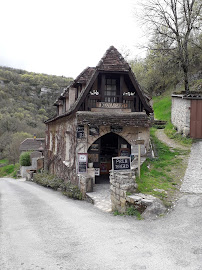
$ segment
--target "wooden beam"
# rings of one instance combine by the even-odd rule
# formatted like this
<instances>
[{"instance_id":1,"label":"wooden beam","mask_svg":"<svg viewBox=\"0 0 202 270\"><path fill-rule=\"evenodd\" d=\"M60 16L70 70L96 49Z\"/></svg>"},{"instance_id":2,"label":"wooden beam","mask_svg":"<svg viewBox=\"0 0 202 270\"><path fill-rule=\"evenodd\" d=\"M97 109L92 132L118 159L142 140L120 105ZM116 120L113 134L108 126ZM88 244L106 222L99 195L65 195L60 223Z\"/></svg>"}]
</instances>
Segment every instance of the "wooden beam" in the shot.
<instances>
[{"instance_id":1,"label":"wooden beam","mask_svg":"<svg viewBox=\"0 0 202 270\"><path fill-rule=\"evenodd\" d=\"M122 75L120 75L120 101L118 102L122 103L123 101L123 92L124 80L124 76Z\"/></svg>"},{"instance_id":2,"label":"wooden beam","mask_svg":"<svg viewBox=\"0 0 202 270\"><path fill-rule=\"evenodd\" d=\"M104 102L105 101L104 98L105 84L106 78L105 74L102 74L101 77L101 100Z\"/></svg>"}]
</instances>

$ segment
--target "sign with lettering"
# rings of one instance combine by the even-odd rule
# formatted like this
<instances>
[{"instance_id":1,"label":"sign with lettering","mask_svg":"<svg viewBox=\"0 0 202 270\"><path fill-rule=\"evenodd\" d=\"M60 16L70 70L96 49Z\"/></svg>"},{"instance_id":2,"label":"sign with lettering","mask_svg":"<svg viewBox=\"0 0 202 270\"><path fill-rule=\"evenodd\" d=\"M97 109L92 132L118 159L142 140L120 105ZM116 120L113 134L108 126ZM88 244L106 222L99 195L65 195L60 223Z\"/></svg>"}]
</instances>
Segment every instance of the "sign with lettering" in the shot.
<instances>
[{"instance_id":1,"label":"sign with lettering","mask_svg":"<svg viewBox=\"0 0 202 270\"><path fill-rule=\"evenodd\" d=\"M129 158L130 154L130 149L128 148L121 148L120 150L120 154L118 155L123 156L128 156Z\"/></svg>"},{"instance_id":2,"label":"sign with lettering","mask_svg":"<svg viewBox=\"0 0 202 270\"><path fill-rule=\"evenodd\" d=\"M123 131L123 128L119 126L111 126L110 128L111 132L114 132L119 133Z\"/></svg>"},{"instance_id":3,"label":"sign with lettering","mask_svg":"<svg viewBox=\"0 0 202 270\"><path fill-rule=\"evenodd\" d=\"M78 153L78 173L86 173L87 171L87 163L88 159L87 157L87 153Z\"/></svg>"},{"instance_id":4,"label":"sign with lettering","mask_svg":"<svg viewBox=\"0 0 202 270\"><path fill-rule=\"evenodd\" d=\"M135 144L144 144L145 141L142 139L137 139L135 142Z\"/></svg>"},{"instance_id":5,"label":"sign with lettering","mask_svg":"<svg viewBox=\"0 0 202 270\"><path fill-rule=\"evenodd\" d=\"M116 158L112 158L112 160L113 168L112 168L114 171L129 170L131 169L131 161L130 157L114 157Z\"/></svg>"},{"instance_id":6,"label":"sign with lettering","mask_svg":"<svg viewBox=\"0 0 202 270\"><path fill-rule=\"evenodd\" d=\"M115 103L101 102L97 102L96 105L96 107L101 108L116 109L126 109L128 108L128 104L126 103Z\"/></svg>"},{"instance_id":7,"label":"sign with lettering","mask_svg":"<svg viewBox=\"0 0 202 270\"><path fill-rule=\"evenodd\" d=\"M80 139L85 137L84 126L83 125L79 125L78 127L77 125L77 138L79 138Z\"/></svg>"}]
</instances>

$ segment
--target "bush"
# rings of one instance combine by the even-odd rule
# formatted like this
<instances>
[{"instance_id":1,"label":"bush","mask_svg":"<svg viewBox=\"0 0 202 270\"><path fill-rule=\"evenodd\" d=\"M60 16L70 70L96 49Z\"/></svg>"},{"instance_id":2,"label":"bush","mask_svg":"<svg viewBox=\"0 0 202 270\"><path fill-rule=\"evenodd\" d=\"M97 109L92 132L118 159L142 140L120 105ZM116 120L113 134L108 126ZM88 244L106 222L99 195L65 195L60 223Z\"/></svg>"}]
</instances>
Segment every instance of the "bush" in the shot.
<instances>
[{"instance_id":1,"label":"bush","mask_svg":"<svg viewBox=\"0 0 202 270\"><path fill-rule=\"evenodd\" d=\"M25 152L21 154L20 157L20 165L23 166L30 166L31 164L30 152Z\"/></svg>"},{"instance_id":2,"label":"bush","mask_svg":"<svg viewBox=\"0 0 202 270\"><path fill-rule=\"evenodd\" d=\"M65 195L66 195L71 198L81 200L82 198L82 194L78 187L77 186L72 184L69 181L68 183L64 183L63 188L66 190L62 193Z\"/></svg>"},{"instance_id":3,"label":"bush","mask_svg":"<svg viewBox=\"0 0 202 270\"><path fill-rule=\"evenodd\" d=\"M63 191L63 194L71 198L81 200L82 198L82 194L78 187L77 186L70 183L71 182L64 183L64 181L57 177L57 176L46 173L36 173L34 176L34 182L35 182L43 186L51 188L55 190L60 189Z\"/></svg>"},{"instance_id":4,"label":"bush","mask_svg":"<svg viewBox=\"0 0 202 270\"><path fill-rule=\"evenodd\" d=\"M57 177L53 175L45 173L36 173L34 176L34 182L35 182L43 186L51 188L55 190L56 190L61 187L62 183L62 180L61 180Z\"/></svg>"},{"instance_id":5,"label":"bush","mask_svg":"<svg viewBox=\"0 0 202 270\"><path fill-rule=\"evenodd\" d=\"M132 216L136 216L137 218L137 219L141 220L142 219L141 216L140 212L136 209L135 208L133 205L129 207L128 207L126 211L126 215Z\"/></svg>"}]
</instances>

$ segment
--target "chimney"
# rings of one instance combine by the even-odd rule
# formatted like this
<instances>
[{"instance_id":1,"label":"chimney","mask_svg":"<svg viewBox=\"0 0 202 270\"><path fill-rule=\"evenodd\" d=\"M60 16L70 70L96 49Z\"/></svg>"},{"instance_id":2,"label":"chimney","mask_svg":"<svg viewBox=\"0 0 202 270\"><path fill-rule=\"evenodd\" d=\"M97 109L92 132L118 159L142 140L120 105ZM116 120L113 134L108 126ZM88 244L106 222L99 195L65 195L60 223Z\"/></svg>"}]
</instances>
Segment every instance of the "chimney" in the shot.
<instances>
[{"instance_id":1,"label":"chimney","mask_svg":"<svg viewBox=\"0 0 202 270\"><path fill-rule=\"evenodd\" d=\"M74 104L76 97L76 88L70 87L69 90L69 108L72 108L70 107Z\"/></svg>"}]
</instances>

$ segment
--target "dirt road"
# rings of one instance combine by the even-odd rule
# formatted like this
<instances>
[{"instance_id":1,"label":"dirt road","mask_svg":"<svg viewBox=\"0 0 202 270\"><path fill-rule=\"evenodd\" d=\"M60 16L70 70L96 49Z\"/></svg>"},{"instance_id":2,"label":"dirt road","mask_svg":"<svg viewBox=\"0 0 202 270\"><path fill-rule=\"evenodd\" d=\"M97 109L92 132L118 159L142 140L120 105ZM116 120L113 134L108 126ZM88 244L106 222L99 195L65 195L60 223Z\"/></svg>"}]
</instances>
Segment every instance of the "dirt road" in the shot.
<instances>
[{"instance_id":1,"label":"dirt road","mask_svg":"<svg viewBox=\"0 0 202 270\"><path fill-rule=\"evenodd\" d=\"M112 214L102 212L87 202L70 200L60 193L42 187L30 182L0 178L0 270L10 269L23 270L43 269L52 270L64 269L73 270L115 269L136 270L144 269L153 270L178 270L182 269L195 270L202 270L202 194L183 194L173 212L166 216L154 221L136 220L130 217L116 216Z\"/></svg>"}]
</instances>

